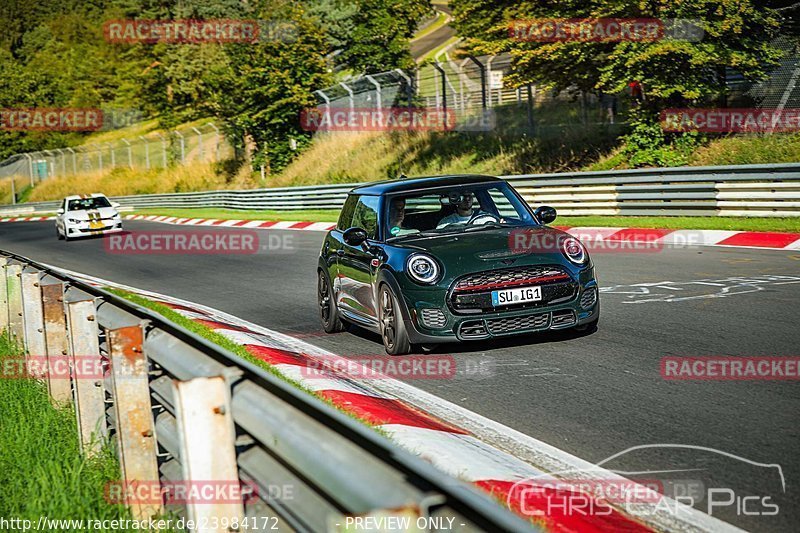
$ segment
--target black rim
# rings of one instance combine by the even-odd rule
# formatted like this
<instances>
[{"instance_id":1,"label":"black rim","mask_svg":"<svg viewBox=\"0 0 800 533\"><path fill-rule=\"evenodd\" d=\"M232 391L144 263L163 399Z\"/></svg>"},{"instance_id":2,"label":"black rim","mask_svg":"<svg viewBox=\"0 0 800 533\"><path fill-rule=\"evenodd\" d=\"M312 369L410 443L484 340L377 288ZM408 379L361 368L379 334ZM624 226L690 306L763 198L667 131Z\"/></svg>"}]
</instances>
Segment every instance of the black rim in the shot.
<instances>
[{"instance_id":1,"label":"black rim","mask_svg":"<svg viewBox=\"0 0 800 533\"><path fill-rule=\"evenodd\" d=\"M392 297L388 290L382 290L381 307L382 338L386 347L390 349L394 346L396 336L395 321L395 313L394 313Z\"/></svg>"},{"instance_id":2,"label":"black rim","mask_svg":"<svg viewBox=\"0 0 800 533\"><path fill-rule=\"evenodd\" d=\"M329 325L331 314L331 304L329 286L326 277L321 271L318 277L318 298L319 310L321 319L325 325Z\"/></svg>"}]
</instances>

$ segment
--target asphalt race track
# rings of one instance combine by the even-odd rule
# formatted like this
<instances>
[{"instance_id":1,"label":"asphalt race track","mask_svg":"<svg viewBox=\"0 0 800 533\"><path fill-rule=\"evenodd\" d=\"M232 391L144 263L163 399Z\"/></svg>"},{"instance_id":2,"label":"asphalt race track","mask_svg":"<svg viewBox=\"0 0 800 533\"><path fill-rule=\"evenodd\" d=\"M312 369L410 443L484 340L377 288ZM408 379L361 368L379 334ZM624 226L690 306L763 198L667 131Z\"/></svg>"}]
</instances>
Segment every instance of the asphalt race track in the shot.
<instances>
[{"instance_id":1,"label":"asphalt race track","mask_svg":"<svg viewBox=\"0 0 800 533\"><path fill-rule=\"evenodd\" d=\"M630 451L602 465L638 479L671 479L677 488L699 486L724 489L717 501L731 498L732 504L714 507L712 515L752 531L792 531L800 521L800 383L796 381L668 381L661 378L660 359L666 356L800 356L800 252L706 247L692 249L667 249L654 253L610 253L593 255L599 281L604 289L599 331L590 335L567 334L531 336L498 342L443 346L434 353L453 355L459 363L482 362L482 372L445 379L412 381L417 387L595 463L635 446L647 444L678 444L712 448L720 452L662 447ZM322 232L258 230L264 234L288 236L294 251L253 255L127 255L106 253L102 238L68 242L56 240L53 221L0 224L0 247L49 264L211 306L278 331L294 335L344 356L384 354L378 338L359 331L328 336L321 332L316 314L315 269ZM178 230L177 226L128 221L125 226L132 231ZM746 512L772 512L769 502L780 506L776 516L745 516ZM180 226L182 231L199 231L206 228ZM659 283L649 288L628 286L644 283ZM707 499L696 506L707 512Z\"/></svg>"}]
</instances>

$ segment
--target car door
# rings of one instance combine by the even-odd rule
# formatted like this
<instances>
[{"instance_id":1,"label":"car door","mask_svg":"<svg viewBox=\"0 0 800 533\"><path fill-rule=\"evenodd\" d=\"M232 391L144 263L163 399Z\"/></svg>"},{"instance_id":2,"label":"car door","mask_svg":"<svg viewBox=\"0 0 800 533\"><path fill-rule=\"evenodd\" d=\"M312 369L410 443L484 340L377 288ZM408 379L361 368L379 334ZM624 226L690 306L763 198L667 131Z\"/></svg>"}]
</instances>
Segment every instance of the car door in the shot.
<instances>
[{"instance_id":1,"label":"car door","mask_svg":"<svg viewBox=\"0 0 800 533\"><path fill-rule=\"evenodd\" d=\"M352 246L342 240L342 249L338 256L338 270L341 290L339 304L340 308L351 314L356 319L373 326L377 325L373 286L374 267L370 264L375 257L369 250L369 241L377 239L378 235L378 215L381 198L377 196L361 195L358 200L354 209L351 227L356 227L366 230L368 241L362 245Z\"/></svg>"}]
</instances>

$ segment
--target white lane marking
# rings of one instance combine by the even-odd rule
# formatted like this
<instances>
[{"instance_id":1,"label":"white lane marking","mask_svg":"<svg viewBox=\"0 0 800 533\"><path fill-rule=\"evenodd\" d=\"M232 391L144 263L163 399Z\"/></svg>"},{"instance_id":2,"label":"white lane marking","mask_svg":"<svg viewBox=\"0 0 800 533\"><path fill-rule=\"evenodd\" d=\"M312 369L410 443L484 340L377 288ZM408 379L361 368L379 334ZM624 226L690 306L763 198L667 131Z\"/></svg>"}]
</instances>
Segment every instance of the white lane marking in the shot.
<instances>
[{"instance_id":1,"label":"white lane marking","mask_svg":"<svg viewBox=\"0 0 800 533\"><path fill-rule=\"evenodd\" d=\"M708 279L684 281L665 281L627 285L620 285L601 287L600 294L608 294L623 295L626 299L621 303L630 304L636 304L656 302L678 302L704 299L725 298L731 296L751 293L765 290L767 286L800 283L800 277L794 276L772 275L759 275L746 277L732 277L721 279ZM677 296L674 291L687 291ZM708 292L708 287L714 288L712 292Z\"/></svg>"}]
</instances>

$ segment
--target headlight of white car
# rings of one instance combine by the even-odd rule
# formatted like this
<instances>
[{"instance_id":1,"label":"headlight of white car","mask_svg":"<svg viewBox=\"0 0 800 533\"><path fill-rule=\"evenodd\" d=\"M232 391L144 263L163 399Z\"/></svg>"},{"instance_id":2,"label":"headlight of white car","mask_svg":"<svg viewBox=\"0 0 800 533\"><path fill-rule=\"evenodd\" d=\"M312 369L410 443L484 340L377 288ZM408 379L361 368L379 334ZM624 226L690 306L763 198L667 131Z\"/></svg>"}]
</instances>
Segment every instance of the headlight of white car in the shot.
<instances>
[{"instance_id":1,"label":"headlight of white car","mask_svg":"<svg viewBox=\"0 0 800 533\"><path fill-rule=\"evenodd\" d=\"M68 219L68 222L76 224L81 222L81 220L77 219L70 219L72 218Z\"/></svg>"}]
</instances>

